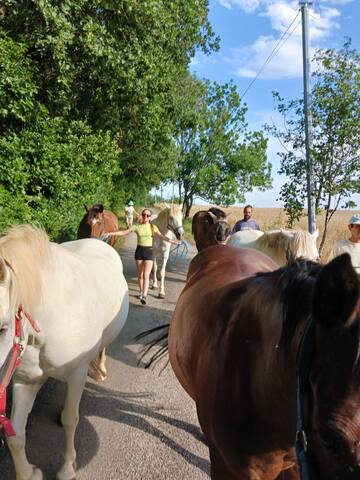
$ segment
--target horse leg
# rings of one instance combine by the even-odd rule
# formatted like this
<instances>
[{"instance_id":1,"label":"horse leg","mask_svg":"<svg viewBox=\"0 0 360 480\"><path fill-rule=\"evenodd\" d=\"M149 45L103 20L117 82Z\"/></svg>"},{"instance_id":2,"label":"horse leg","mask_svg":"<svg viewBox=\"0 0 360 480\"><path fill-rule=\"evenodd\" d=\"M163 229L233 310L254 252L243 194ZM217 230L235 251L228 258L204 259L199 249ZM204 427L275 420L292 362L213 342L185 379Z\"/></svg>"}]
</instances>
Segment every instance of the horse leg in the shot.
<instances>
[{"instance_id":1,"label":"horse leg","mask_svg":"<svg viewBox=\"0 0 360 480\"><path fill-rule=\"evenodd\" d=\"M158 270L156 258L154 258L153 265L152 274L153 272L153 280L152 284L151 289L155 289L158 288L157 275L157 268Z\"/></svg>"},{"instance_id":2,"label":"horse leg","mask_svg":"<svg viewBox=\"0 0 360 480\"><path fill-rule=\"evenodd\" d=\"M65 437L66 441L64 455L64 462L61 468L57 473L57 480L71 480L76 478L75 468L76 452L74 444L75 431L79 420L79 406L81 398L85 385L87 377L87 366L74 370L67 379L67 390L64 407L61 416L61 421L65 431Z\"/></svg>"},{"instance_id":3,"label":"horse leg","mask_svg":"<svg viewBox=\"0 0 360 480\"><path fill-rule=\"evenodd\" d=\"M94 360L92 360L89 366L88 372L88 376L96 381L100 382L104 381L107 377L106 358L105 347L98 355Z\"/></svg>"},{"instance_id":4,"label":"horse leg","mask_svg":"<svg viewBox=\"0 0 360 480\"><path fill-rule=\"evenodd\" d=\"M25 430L28 416L32 409L34 401L39 390L44 382L30 384L14 383L13 388L12 410L11 419L16 435L12 437L7 437L7 443L13 459L16 473L16 480L42 480L43 476L41 470L30 464L28 461L25 450L26 434Z\"/></svg>"},{"instance_id":5,"label":"horse leg","mask_svg":"<svg viewBox=\"0 0 360 480\"><path fill-rule=\"evenodd\" d=\"M166 267L169 256L169 251L166 251L164 254L162 261L160 272L160 287L159 291L158 298L165 298L165 281Z\"/></svg>"}]
</instances>

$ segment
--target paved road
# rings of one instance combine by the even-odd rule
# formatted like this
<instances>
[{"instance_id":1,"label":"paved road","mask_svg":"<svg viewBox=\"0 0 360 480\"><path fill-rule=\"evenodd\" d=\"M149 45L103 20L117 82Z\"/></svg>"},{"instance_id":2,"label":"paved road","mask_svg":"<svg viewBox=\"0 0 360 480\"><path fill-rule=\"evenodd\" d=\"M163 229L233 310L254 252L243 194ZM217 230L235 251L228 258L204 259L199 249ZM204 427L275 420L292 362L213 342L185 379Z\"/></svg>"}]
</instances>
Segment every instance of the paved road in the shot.
<instances>
[{"instance_id":1,"label":"paved road","mask_svg":"<svg viewBox=\"0 0 360 480\"><path fill-rule=\"evenodd\" d=\"M198 425L194 403L180 387L169 366L159 375L162 365L150 371L137 366L138 355L140 347L133 339L136 334L147 329L168 322L183 286L191 252L186 259L179 259L169 267L166 282L166 300L159 300L151 292L147 307L141 306L135 297L137 290L135 268L133 259L135 235L130 235L127 239L126 245L120 249L126 276L129 284L131 303L129 316L124 330L108 350L108 379L100 385L90 380L86 385L80 408L81 417L76 436L78 480L201 480L209 478L209 463L208 450ZM60 412L64 396L64 387L60 382L49 381L39 394L28 422L28 453L30 461L42 468L47 480L54 479L61 462L61 453L64 443L63 430L56 422ZM6 448L0 451L0 480L15 480L15 475L9 454Z\"/></svg>"}]
</instances>

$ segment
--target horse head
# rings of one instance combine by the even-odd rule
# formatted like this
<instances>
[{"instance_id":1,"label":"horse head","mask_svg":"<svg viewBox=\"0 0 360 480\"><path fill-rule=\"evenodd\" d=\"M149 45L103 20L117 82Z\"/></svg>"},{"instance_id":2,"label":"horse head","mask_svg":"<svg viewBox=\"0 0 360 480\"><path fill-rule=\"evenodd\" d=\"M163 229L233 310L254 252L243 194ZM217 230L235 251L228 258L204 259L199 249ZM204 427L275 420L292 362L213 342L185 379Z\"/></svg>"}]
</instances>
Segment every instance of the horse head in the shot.
<instances>
[{"instance_id":1,"label":"horse head","mask_svg":"<svg viewBox=\"0 0 360 480\"><path fill-rule=\"evenodd\" d=\"M183 214L180 206L176 205L166 206L167 214L167 225L168 229L172 231L178 240L182 240L184 236L184 230L182 224Z\"/></svg>"},{"instance_id":2,"label":"horse head","mask_svg":"<svg viewBox=\"0 0 360 480\"><path fill-rule=\"evenodd\" d=\"M306 258L318 262L320 261L320 256L317 248L316 241L320 232L317 230L312 234L307 231L303 230L299 230L289 231L283 230L284 235L289 235L289 242L287 252L286 254L288 259L291 258Z\"/></svg>"},{"instance_id":3,"label":"horse head","mask_svg":"<svg viewBox=\"0 0 360 480\"><path fill-rule=\"evenodd\" d=\"M226 219L226 214L222 210L214 208L210 208L207 213L211 220L213 222L209 224L212 225L212 234L216 244L224 244L230 235L231 233L231 228ZM216 210L216 212L213 211ZM222 212L220 213L217 212Z\"/></svg>"},{"instance_id":4,"label":"horse head","mask_svg":"<svg viewBox=\"0 0 360 480\"><path fill-rule=\"evenodd\" d=\"M311 454L313 455L322 478L332 480L354 480L360 478L360 416L359 412L360 400L360 302L359 280L351 264L349 256L346 254L336 258L322 269L317 280L313 296L313 314L316 325L316 340L314 360L309 379L310 386L309 405L313 406L308 423L310 424L308 435Z\"/></svg>"}]
</instances>

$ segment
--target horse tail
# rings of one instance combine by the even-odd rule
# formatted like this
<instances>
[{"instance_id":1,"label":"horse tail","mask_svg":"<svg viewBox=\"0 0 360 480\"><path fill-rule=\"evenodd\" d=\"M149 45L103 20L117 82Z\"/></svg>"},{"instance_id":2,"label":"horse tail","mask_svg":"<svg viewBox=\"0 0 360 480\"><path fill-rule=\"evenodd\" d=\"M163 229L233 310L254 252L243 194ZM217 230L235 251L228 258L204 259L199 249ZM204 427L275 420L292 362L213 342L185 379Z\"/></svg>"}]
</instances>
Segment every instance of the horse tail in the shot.
<instances>
[{"instance_id":1,"label":"horse tail","mask_svg":"<svg viewBox=\"0 0 360 480\"><path fill-rule=\"evenodd\" d=\"M146 342L142 348L138 362L138 366L140 364L151 350L156 347L159 347L151 357L144 363L144 368L149 368L155 365L159 361L164 358L167 358L166 364L163 368L160 373L165 369L169 362L168 353L168 339L169 329L170 323L164 325L153 328L140 333L134 339L137 341L144 339L146 339ZM147 340L149 336L150 338L154 334L160 332L162 333L151 340Z\"/></svg>"}]
</instances>

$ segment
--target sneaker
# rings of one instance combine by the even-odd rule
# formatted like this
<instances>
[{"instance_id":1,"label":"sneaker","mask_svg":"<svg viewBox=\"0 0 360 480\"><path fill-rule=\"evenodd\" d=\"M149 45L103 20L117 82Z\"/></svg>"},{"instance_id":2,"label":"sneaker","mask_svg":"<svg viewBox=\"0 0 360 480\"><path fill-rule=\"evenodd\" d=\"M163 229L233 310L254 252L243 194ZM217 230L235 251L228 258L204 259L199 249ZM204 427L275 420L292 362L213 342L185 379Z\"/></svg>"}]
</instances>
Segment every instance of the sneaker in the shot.
<instances>
[{"instance_id":1,"label":"sneaker","mask_svg":"<svg viewBox=\"0 0 360 480\"><path fill-rule=\"evenodd\" d=\"M146 305L146 297L144 296L142 296L140 300L140 301L142 305Z\"/></svg>"},{"instance_id":2,"label":"sneaker","mask_svg":"<svg viewBox=\"0 0 360 480\"><path fill-rule=\"evenodd\" d=\"M141 292L140 294L136 296L136 298L141 300L143 296L143 295Z\"/></svg>"}]
</instances>

